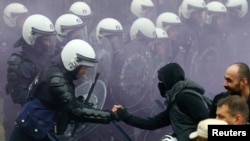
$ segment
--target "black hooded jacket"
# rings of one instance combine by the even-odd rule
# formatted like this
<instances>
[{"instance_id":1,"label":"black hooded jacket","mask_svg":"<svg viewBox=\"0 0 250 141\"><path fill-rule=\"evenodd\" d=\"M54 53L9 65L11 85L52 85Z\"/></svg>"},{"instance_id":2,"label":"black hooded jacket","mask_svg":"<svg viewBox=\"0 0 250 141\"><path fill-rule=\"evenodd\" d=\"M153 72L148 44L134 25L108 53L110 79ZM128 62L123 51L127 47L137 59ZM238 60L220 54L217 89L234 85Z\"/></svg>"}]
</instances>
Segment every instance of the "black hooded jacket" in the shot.
<instances>
[{"instance_id":1,"label":"black hooded jacket","mask_svg":"<svg viewBox=\"0 0 250 141\"><path fill-rule=\"evenodd\" d=\"M157 115L153 117L141 118L133 115L129 115L124 121L128 124L136 127L144 129L151 130L157 129L165 126L172 125L174 131L178 140L181 141L190 141L189 137L188 137L190 133L196 130L198 122L201 120L208 118L209 112L208 108L205 103L203 99L204 89L198 84L189 79L185 79L185 74L182 68L178 64L174 63L170 63L162 67L158 72L158 76L159 80L163 82L165 88L166 96L165 94L166 100L166 104L167 108L163 111Z\"/></svg>"},{"instance_id":2,"label":"black hooded jacket","mask_svg":"<svg viewBox=\"0 0 250 141\"><path fill-rule=\"evenodd\" d=\"M171 126L172 124L173 129L176 134L178 140L189 140L188 137L191 132L195 130L199 121L207 118L209 114L209 110L207 105L202 96L205 92L203 87L193 81L189 79L185 79L185 74L183 69L176 63L169 63L163 67L158 71L158 75L159 79L163 82L165 89L166 93L165 98L166 96L166 102L167 110L170 116Z\"/></svg>"}]
</instances>

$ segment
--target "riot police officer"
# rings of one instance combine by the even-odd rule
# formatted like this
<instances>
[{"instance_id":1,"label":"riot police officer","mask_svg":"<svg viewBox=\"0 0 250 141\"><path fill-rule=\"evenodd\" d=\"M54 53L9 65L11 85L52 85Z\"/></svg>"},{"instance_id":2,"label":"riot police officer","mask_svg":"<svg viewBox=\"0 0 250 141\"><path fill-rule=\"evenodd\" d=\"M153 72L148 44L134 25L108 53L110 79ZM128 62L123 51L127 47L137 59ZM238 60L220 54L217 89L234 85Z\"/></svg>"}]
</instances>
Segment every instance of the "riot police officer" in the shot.
<instances>
[{"instance_id":1,"label":"riot police officer","mask_svg":"<svg viewBox=\"0 0 250 141\"><path fill-rule=\"evenodd\" d=\"M94 28L93 20L93 16L92 9L88 3L86 2L81 1L77 1L77 2L72 3L69 9L69 13L72 14L73 14L79 17L82 21L84 25L84 30L85 36L84 40L87 41L88 41L88 35L90 31Z\"/></svg>"},{"instance_id":2,"label":"riot police officer","mask_svg":"<svg viewBox=\"0 0 250 141\"><path fill-rule=\"evenodd\" d=\"M36 15L32 15L27 18L24 23L22 30L22 37L16 42L14 47L19 48L20 46L21 51L14 52L9 58L8 62L7 71L7 78L6 91L9 95L14 103L23 106L26 101L27 94L28 92L28 88L30 84L36 75L49 61L49 54L53 54L54 40L56 32L52 23L48 18L42 15Z\"/></svg>"},{"instance_id":3,"label":"riot police officer","mask_svg":"<svg viewBox=\"0 0 250 141\"><path fill-rule=\"evenodd\" d=\"M7 93L10 95L14 103L22 105L26 102L27 92L28 92L28 88L30 84L36 75L49 61L49 56L53 54L54 50L55 40L54 40L56 33L53 23L46 17L42 15L36 14L28 17L24 23L22 31L22 37L16 42L15 47L21 47L22 51L13 53L10 57L8 61L8 71L7 78L8 82L6 86Z\"/></svg>"},{"instance_id":4,"label":"riot police officer","mask_svg":"<svg viewBox=\"0 0 250 141\"><path fill-rule=\"evenodd\" d=\"M85 26L81 19L77 16L72 14L64 14L60 16L59 16L56 21L55 24L55 29L57 33L56 38L57 39L56 46L56 53L60 53L62 49L68 41L69 41L73 39L85 39L87 35L85 34L84 27Z\"/></svg>"},{"instance_id":5,"label":"riot police officer","mask_svg":"<svg viewBox=\"0 0 250 141\"><path fill-rule=\"evenodd\" d=\"M126 43L129 43L131 40L129 34L130 34L129 32L130 28L134 21L138 18L146 18L152 20L150 21L154 21L156 16L155 6L152 0L145 1L143 0L132 0L130 4L130 14L127 19L127 21L125 21L123 25L124 25L125 33L125 39L124 39Z\"/></svg>"},{"instance_id":6,"label":"riot police officer","mask_svg":"<svg viewBox=\"0 0 250 141\"><path fill-rule=\"evenodd\" d=\"M185 59L184 68L185 70L189 70L192 59L196 53L200 51L199 40L200 42L200 35L203 29L202 24L202 14L206 9L206 4L204 0L195 0L197 1L189 0L184 0L179 7L179 15L183 24L182 25L180 30L181 30L179 39L178 39L181 43L182 46L185 51L184 57ZM188 73L186 74L189 74L189 71L187 71Z\"/></svg>"},{"instance_id":7,"label":"riot police officer","mask_svg":"<svg viewBox=\"0 0 250 141\"><path fill-rule=\"evenodd\" d=\"M237 61L248 62L249 58L248 51L249 53L249 40L250 32L248 12L248 5L249 1L245 0L237 0L239 1L233 0L228 0L226 4L225 5L228 11L229 16L228 27L229 34L227 38L228 46L226 52L228 57L227 59L231 62L227 62L227 65L234 61Z\"/></svg>"},{"instance_id":8,"label":"riot police officer","mask_svg":"<svg viewBox=\"0 0 250 141\"><path fill-rule=\"evenodd\" d=\"M95 45L95 49L97 53L98 60L100 61L98 64L97 71L101 72L100 79L106 83L107 87L110 80L110 78L112 73L111 73L113 65L113 59L116 53L122 48L123 48L123 40L122 36L124 31L123 28L122 24L116 19L112 18L103 18L97 25L95 35L96 41Z\"/></svg>"},{"instance_id":9,"label":"riot police officer","mask_svg":"<svg viewBox=\"0 0 250 141\"><path fill-rule=\"evenodd\" d=\"M155 29L156 30L154 23L150 20L146 18L139 18L135 20L130 29L130 36L132 41L124 46L116 55L113 60L114 67L113 68L113 77L110 83L110 87L112 92L111 94L115 101L121 103L125 104L126 103L130 104L130 108L135 106L142 102L146 94L149 89L149 84L151 77L153 65L152 62L153 61L152 52L154 40L156 37ZM125 93L121 95L117 95L117 93Z\"/></svg>"},{"instance_id":10,"label":"riot police officer","mask_svg":"<svg viewBox=\"0 0 250 141\"><path fill-rule=\"evenodd\" d=\"M52 59L52 63L37 75L30 88L30 100L22 109L16 120L17 124L12 134L11 141L32 141L39 138L39 140L49 140L49 135L46 133L51 133L50 127L45 130L45 134L39 135L39 127L35 126L39 122L43 122L43 119L47 119L47 115L39 114L37 122L31 123L31 130L36 132L28 132L29 128L24 128L24 123L22 117L26 117L33 118L33 113L29 114L23 111L30 111L35 110L34 114L40 113L39 109L35 109L29 108L38 103L40 108L46 107L42 110L51 111L55 118L50 119L56 122L59 117L63 114L67 114L69 119L80 122L84 122L101 123L106 124L115 119L115 115L110 111L103 111L83 106L77 104L77 99L75 95L74 87L74 81L80 78L93 68L97 62L96 55L92 47L86 42L82 40L78 39L74 39L67 43L61 52L61 53L56 56ZM47 126L51 127L53 126L53 122ZM33 121L27 121L28 123Z\"/></svg>"},{"instance_id":11,"label":"riot police officer","mask_svg":"<svg viewBox=\"0 0 250 141\"><path fill-rule=\"evenodd\" d=\"M200 39L199 46L201 51L199 55L197 53L194 57L190 71L190 77L191 77L202 85L204 86L207 91L207 93L213 93L218 89L220 88L219 85L218 81L216 81L216 78L219 78L220 75L223 75L222 68L224 68L226 63L226 61L231 61L228 57L230 53L227 53L228 49L228 44L227 46L226 40L229 31L227 30L226 29L227 18L228 14L227 9L224 4L221 3L216 1L212 1L212 2L207 3L207 9L204 13L204 29ZM203 74L208 74L208 72L211 76L215 76L213 77L201 77L205 75Z\"/></svg>"},{"instance_id":12,"label":"riot police officer","mask_svg":"<svg viewBox=\"0 0 250 141\"><path fill-rule=\"evenodd\" d=\"M183 65L183 59L181 58L183 54L183 48L179 42L180 42L178 38L179 36L180 27L182 23L179 16L174 13L170 12L164 12L159 15L156 20L156 27L163 29L167 33L169 42L170 42L171 46L169 46L168 50L171 57L171 60L174 61L178 62L179 64Z\"/></svg>"}]
</instances>

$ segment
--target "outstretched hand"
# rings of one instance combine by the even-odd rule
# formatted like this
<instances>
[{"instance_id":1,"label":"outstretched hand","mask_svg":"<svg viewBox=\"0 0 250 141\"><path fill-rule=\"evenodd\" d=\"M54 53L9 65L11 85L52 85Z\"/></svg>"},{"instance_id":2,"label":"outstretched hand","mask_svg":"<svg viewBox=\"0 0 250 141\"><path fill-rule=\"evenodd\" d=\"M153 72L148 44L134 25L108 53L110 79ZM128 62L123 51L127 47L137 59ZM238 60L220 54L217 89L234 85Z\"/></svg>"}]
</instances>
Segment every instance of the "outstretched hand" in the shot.
<instances>
[{"instance_id":1,"label":"outstretched hand","mask_svg":"<svg viewBox=\"0 0 250 141\"><path fill-rule=\"evenodd\" d=\"M114 105L111 111L112 111L115 116L117 121L123 120L123 121L127 119L130 115L127 110L126 107L125 107L121 105Z\"/></svg>"},{"instance_id":2,"label":"outstretched hand","mask_svg":"<svg viewBox=\"0 0 250 141\"><path fill-rule=\"evenodd\" d=\"M118 108L123 108L123 106L121 105L114 105L111 111L114 112L116 112Z\"/></svg>"}]
</instances>

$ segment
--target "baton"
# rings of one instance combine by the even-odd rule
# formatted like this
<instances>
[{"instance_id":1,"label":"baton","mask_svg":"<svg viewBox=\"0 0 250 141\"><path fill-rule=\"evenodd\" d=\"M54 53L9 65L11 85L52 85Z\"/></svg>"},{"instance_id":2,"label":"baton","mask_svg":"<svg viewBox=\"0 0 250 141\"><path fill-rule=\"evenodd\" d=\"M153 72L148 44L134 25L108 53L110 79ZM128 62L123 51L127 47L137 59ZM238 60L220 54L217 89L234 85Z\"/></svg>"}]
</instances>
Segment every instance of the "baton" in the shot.
<instances>
[{"instance_id":1,"label":"baton","mask_svg":"<svg viewBox=\"0 0 250 141\"><path fill-rule=\"evenodd\" d=\"M84 102L86 103L84 104L90 104L88 102L91 96L95 85L98 79L99 75L99 73L96 73L96 75L94 81L91 86L88 93L87 97Z\"/></svg>"}]
</instances>

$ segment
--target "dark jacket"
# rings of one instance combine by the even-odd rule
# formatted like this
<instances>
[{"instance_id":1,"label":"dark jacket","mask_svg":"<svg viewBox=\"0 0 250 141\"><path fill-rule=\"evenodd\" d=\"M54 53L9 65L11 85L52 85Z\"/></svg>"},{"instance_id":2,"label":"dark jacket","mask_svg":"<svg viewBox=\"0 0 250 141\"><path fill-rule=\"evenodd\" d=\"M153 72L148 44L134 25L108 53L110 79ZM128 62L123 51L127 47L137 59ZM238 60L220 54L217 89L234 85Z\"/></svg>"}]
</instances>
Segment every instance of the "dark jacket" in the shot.
<instances>
[{"instance_id":1,"label":"dark jacket","mask_svg":"<svg viewBox=\"0 0 250 141\"><path fill-rule=\"evenodd\" d=\"M208 118L209 112L208 106L206 104L203 98L204 90L200 85L188 79L179 82L175 85L174 85L172 89L166 92L167 97L166 101L167 107L167 109L173 130L174 131L176 135L178 140L182 141L186 141L190 140L188 137L190 133L196 130L199 121Z\"/></svg>"},{"instance_id":2,"label":"dark jacket","mask_svg":"<svg viewBox=\"0 0 250 141\"><path fill-rule=\"evenodd\" d=\"M219 100L228 96L227 92L222 92L216 95L215 96L213 99L211 108L210 109L209 117L214 118L216 118L216 112L217 106L216 105Z\"/></svg>"},{"instance_id":3,"label":"dark jacket","mask_svg":"<svg viewBox=\"0 0 250 141\"><path fill-rule=\"evenodd\" d=\"M22 51L13 53L8 59L7 78L6 92L10 95L14 103L22 105L26 102L26 99L28 91L29 86L37 74L39 72L48 64L49 60L47 55L36 52L34 48L36 48L37 47L26 45L22 39L18 41L22 48Z\"/></svg>"},{"instance_id":4,"label":"dark jacket","mask_svg":"<svg viewBox=\"0 0 250 141\"><path fill-rule=\"evenodd\" d=\"M49 111L54 112L53 117L53 123L59 123L65 125L59 125L60 129L60 133L64 133L63 127L67 127L68 121L72 120L83 123L84 122L101 123L106 124L115 119L114 113L113 115L111 111L104 111L92 108L83 104L84 105L80 105L75 94L74 80L76 80L76 74L80 67L79 67L72 71L66 71L63 66L60 56L61 55L57 55L52 61L51 65L49 65L37 75L30 86L29 97L30 100L39 100L41 104L35 106L41 106L35 109L30 110L38 110L38 114L36 116L41 119L46 116L46 112L39 112L48 110ZM24 141L35 140L34 138L28 136L28 133L25 133L20 127L20 129L16 126L12 134L13 141L20 140ZM45 136L43 139L44 141L49 136ZM44 131L49 133L54 131L47 130L49 131ZM42 109L44 107L46 109ZM38 109L41 108L42 110Z\"/></svg>"},{"instance_id":5,"label":"dark jacket","mask_svg":"<svg viewBox=\"0 0 250 141\"><path fill-rule=\"evenodd\" d=\"M211 108L210 109L209 117L214 118L216 118L216 113L217 105L218 101L230 95L226 92L222 92L216 95L215 96L213 99ZM249 109L250 111L250 98L249 96L247 102ZM248 122L250 122L250 114L249 112L249 117Z\"/></svg>"},{"instance_id":6,"label":"dark jacket","mask_svg":"<svg viewBox=\"0 0 250 141\"><path fill-rule=\"evenodd\" d=\"M178 64L174 63L170 63L163 67L158 71L159 79L163 82L165 89L166 104L167 108L165 110L153 117L143 118L129 114L126 118L122 119L128 124L140 128L144 129L151 130L157 129L165 126L172 125L174 131L179 141L190 141L189 137L188 137L190 133L196 130L199 121L204 119L208 117L209 110L203 98L204 90L200 85L188 79L184 79L185 75L183 70Z\"/></svg>"},{"instance_id":7,"label":"dark jacket","mask_svg":"<svg viewBox=\"0 0 250 141\"><path fill-rule=\"evenodd\" d=\"M74 82L72 81L76 80L74 71L70 72L66 71L63 66L61 62L60 58L55 58L56 61L52 61L52 65L48 66L48 68L41 72L39 81L40 81L38 85L36 90L33 92L32 96L41 100L44 105L48 108L54 110L61 111L69 115L71 119L76 121L83 122L106 123L110 123L111 113L110 111L103 111L86 107L79 107L77 103L77 100L75 94L75 89Z\"/></svg>"}]
</instances>

